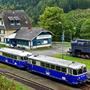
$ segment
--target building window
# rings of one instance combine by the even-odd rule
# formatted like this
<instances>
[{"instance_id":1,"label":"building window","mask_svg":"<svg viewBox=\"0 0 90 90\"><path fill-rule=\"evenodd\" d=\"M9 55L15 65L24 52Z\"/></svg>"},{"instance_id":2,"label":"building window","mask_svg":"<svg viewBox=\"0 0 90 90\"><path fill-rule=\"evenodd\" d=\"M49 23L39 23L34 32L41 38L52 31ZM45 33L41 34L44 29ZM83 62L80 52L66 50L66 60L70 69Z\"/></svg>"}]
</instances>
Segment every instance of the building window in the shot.
<instances>
[{"instance_id":1,"label":"building window","mask_svg":"<svg viewBox=\"0 0 90 90\"><path fill-rule=\"evenodd\" d=\"M0 30L0 34L4 34L6 32L4 30Z\"/></svg>"},{"instance_id":2,"label":"building window","mask_svg":"<svg viewBox=\"0 0 90 90\"><path fill-rule=\"evenodd\" d=\"M45 40L41 43L44 44L48 44L48 40Z\"/></svg>"},{"instance_id":3,"label":"building window","mask_svg":"<svg viewBox=\"0 0 90 90\"><path fill-rule=\"evenodd\" d=\"M14 20L11 20L10 23L11 25L15 25Z\"/></svg>"},{"instance_id":4,"label":"building window","mask_svg":"<svg viewBox=\"0 0 90 90\"><path fill-rule=\"evenodd\" d=\"M20 21L19 20L15 20L15 25L20 25Z\"/></svg>"}]
</instances>

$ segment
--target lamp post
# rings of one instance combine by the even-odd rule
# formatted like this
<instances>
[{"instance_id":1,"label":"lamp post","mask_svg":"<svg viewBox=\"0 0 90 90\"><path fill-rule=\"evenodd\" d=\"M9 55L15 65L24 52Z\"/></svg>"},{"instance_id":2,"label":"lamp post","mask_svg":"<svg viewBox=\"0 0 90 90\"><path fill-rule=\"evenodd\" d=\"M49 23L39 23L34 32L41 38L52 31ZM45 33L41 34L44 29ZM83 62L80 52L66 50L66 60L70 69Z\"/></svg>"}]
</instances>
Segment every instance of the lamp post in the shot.
<instances>
[{"instance_id":1,"label":"lamp post","mask_svg":"<svg viewBox=\"0 0 90 90\"><path fill-rule=\"evenodd\" d=\"M62 33L61 40L62 40L61 47L62 45L61 50L62 48L61 52L62 50L62 60L64 58L63 53L63 45L64 39L65 35L64 37L64 32L62 22L59 22L60 25L61 23L62 29Z\"/></svg>"}]
</instances>

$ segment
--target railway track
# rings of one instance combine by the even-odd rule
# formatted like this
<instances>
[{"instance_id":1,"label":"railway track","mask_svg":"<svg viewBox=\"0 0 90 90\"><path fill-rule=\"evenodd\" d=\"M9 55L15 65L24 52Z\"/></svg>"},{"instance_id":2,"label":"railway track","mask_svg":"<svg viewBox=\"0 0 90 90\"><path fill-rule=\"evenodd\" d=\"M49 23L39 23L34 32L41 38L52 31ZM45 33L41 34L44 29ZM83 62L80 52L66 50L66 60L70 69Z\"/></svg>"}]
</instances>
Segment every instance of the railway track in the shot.
<instances>
[{"instance_id":1,"label":"railway track","mask_svg":"<svg viewBox=\"0 0 90 90\"><path fill-rule=\"evenodd\" d=\"M36 90L53 90L53 89L43 85L35 82L31 80L27 79L15 74L2 70L0 70L0 74L4 74L5 76L9 78L13 78L13 79L26 85L35 89Z\"/></svg>"},{"instance_id":2,"label":"railway track","mask_svg":"<svg viewBox=\"0 0 90 90\"><path fill-rule=\"evenodd\" d=\"M90 84L86 83L86 84L81 86L80 89L85 90L90 90Z\"/></svg>"}]
</instances>

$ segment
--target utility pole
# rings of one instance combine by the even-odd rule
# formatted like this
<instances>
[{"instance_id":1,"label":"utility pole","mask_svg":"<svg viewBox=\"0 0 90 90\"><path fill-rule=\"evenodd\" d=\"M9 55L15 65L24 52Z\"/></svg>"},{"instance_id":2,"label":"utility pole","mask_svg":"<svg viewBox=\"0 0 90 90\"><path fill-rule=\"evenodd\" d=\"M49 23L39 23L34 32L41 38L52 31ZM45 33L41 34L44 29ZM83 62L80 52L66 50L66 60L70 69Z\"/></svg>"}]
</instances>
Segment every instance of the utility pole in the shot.
<instances>
[{"instance_id":1,"label":"utility pole","mask_svg":"<svg viewBox=\"0 0 90 90\"><path fill-rule=\"evenodd\" d=\"M64 29L62 32L62 39L61 37L62 41L62 60L64 58L63 54L64 50L63 49L65 48L63 48L64 36L65 38L64 33ZM63 29L63 28L62 27L62 29Z\"/></svg>"},{"instance_id":2,"label":"utility pole","mask_svg":"<svg viewBox=\"0 0 90 90\"><path fill-rule=\"evenodd\" d=\"M63 53L64 52L63 47L64 37L65 39L64 33L64 29L62 23L63 22L59 22L60 26L61 24L62 29L62 33L61 40L62 40L61 47L62 59L64 58Z\"/></svg>"}]
</instances>

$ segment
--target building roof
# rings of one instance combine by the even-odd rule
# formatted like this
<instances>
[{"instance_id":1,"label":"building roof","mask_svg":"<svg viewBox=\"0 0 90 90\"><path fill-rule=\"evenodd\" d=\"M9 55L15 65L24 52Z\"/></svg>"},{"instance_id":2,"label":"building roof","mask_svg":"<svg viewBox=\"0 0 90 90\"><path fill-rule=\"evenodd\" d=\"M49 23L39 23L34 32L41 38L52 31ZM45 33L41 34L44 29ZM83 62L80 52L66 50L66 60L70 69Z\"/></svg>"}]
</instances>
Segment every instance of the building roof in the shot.
<instances>
[{"instance_id":1,"label":"building roof","mask_svg":"<svg viewBox=\"0 0 90 90\"><path fill-rule=\"evenodd\" d=\"M42 28L35 28L29 29L26 27L22 27L21 29L16 32L16 34L15 38L18 39L28 40L32 40L36 37L41 33L43 32L47 32L51 34L52 34L52 33Z\"/></svg>"},{"instance_id":2,"label":"building roof","mask_svg":"<svg viewBox=\"0 0 90 90\"><path fill-rule=\"evenodd\" d=\"M8 30L10 29L11 30L15 29L16 30L21 28L22 27L27 27L31 28L31 24L28 17L24 11L22 10L6 10L8 11L4 11L3 14L3 20L7 31ZM20 21L20 25L12 25L10 24L10 20L19 20Z\"/></svg>"},{"instance_id":3,"label":"building roof","mask_svg":"<svg viewBox=\"0 0 90 90\"><path fill-rule=\"evenodd\" d=\"M68 67L74 69L79 69L83 67L87 67L85 66L87 65L76 62L74 62L62 59L60 59L48 56L44 55L32 55L28 57L31 58L31 59L40 61L52 64L64 67Z\"/></svg>"},{"instance_id":4,"label":"building roof","mask_svg":"<svg viewBox=\"0 0 90 90\"><path fill-rule=\"evenodd\" d=\"M5 37L6 38L10 39L14 39L16 35L16 33L14 33L10 35Z\"/></svg>"}]
</instances>

